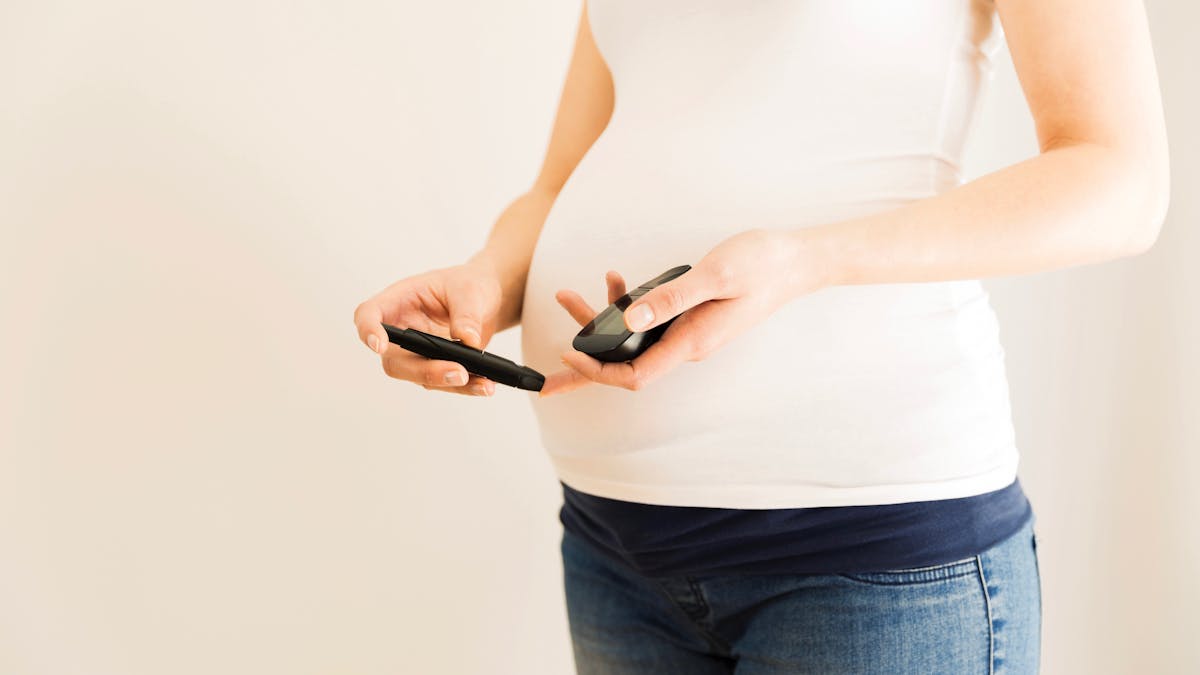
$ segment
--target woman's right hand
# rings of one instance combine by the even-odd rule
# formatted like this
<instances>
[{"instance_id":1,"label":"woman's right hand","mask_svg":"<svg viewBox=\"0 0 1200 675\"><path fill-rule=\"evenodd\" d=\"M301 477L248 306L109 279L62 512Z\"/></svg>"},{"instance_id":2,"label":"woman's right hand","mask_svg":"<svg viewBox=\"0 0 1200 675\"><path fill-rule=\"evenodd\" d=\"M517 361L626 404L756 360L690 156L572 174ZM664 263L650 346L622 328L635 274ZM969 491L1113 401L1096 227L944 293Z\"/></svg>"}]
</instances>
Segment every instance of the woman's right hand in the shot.
<instances>
[{"instance_id":1,"label":"woman's right hand","mask_svg":"<svg viewBox=\"0 0 1200 675\"><path fill-rule=\"evenodd\" d=\"M463 366L453 361L429 359L391 344L381 324L385 323L402 328L412 328L443 337L460 340L463 344L482 350L496 330L502 301L502 289L498 276L483 263L469 262L461 265L433 270L397 281L360 304L354 311L354 321L361 341L381 356L383 371L391 377L416 383L427 389L463 394L488 396L495 392L495 384L491 380L468 373Z\"/></svg>"}]
</instances>

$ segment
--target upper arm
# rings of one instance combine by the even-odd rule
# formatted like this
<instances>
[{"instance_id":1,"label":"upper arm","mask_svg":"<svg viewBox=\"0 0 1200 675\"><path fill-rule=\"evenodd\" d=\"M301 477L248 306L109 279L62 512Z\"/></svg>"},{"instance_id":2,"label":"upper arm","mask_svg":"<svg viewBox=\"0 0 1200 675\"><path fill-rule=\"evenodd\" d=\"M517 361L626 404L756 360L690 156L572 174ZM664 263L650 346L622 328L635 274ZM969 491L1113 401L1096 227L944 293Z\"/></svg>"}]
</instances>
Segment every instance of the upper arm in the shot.
<instances>
[{"instance_id":1,"label":"upper arm","mask_svg":"<svg viewBox=\"0 0 1200 675\"><path fill-rule=\"evenodd\" d=\"M1092 143L1118 150L1165 184L1167 175L1167 143L1157 74L1145 10L1141 0L995 0L1017 74L1032 114L1042 152L1061 145Z\"/></svg>"},{"instance_id":2,"label":"upper arm","mask_svg":"<svg viewBox=\"0 0 1200 675\"><path fill-rule=\"evenodd\" d=\"M574 50L562 92L548 148L535 187L557 193L585 154L607 125L613 109L614 95L611 75L593 39L587 16L587 6L585 0L579 24Z\"/></svg>"}]
</instances>

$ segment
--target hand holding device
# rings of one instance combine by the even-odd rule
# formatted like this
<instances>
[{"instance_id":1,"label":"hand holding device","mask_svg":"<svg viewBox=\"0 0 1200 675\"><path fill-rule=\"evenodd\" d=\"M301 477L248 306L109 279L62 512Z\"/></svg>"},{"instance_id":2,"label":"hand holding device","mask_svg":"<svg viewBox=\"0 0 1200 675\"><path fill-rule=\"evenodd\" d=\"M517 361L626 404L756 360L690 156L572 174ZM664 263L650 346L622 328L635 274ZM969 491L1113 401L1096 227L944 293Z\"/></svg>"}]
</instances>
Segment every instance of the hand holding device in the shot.
<instances>
[{"instance_id":1,"label":"hand holding device","mask_svg":"<svg viewBox=\"0 0 1200 675\"><path fill-rule=\"evenodd\" d=\"M466 264L432 270L397 281L362 303L355 309L354 320L360 340L380 356L383 369L388 376L417 383L428 389L471 395L490 395L496 389L493 381L470 373L463 365L452 360L427 358L403 349L390 347L390 340L383 323L411 327L428 334L448 335L464 347L482 350L495 332L503 328L500 314L503 298L499 278L487 265L473 261Z\"/></svg>"},{"instance_id":2,"label":"hand holding device","mask_svg":"<svg viewBox=\"0 0 1200 675\"><path fill-rule=\"evenodd\" d=\"M470 373L487 378L495 382L531 391L540 391L545 381L544 376L535 370L499 356L411 328L403 329L383 324L391 342L427 358L453 361L462 365Z\"/></svg>"},{"instance_id":3,"label":"hand holding device","mask_svg":"<svg viewBox=\"0 0 1200 675\"><path fill-rule=\"evenodd\" d=\"M819 290L832 282L818 250L808 249L795 230L783 228L754 228L736 233L717 244L689 270L631 300L622 316L631 335L651 331L669 320L673 326L633 361L603 361L577 349L565 350L560 357L574 373L552 374L541 394L545 396L571 390L591 382L640 391L685 362L701 361L796 297ZM557 300L584 327L597 315L577 293L563 289ZM625 285L614 272L609 272L610 303L622 298Z\"/></svg>"},{"instance_id":4,"label":"hand holding device","mask_svg":"<svg viewBox=\"0 0 1200 675\"><path fill-rule=\"evenodd\" d=\"M689 268L685 265L669 270L628 293L624 280L618 272L610 269L605 275L609 307L607 316L601 317L605 312L597 312L575 291L563 288L556 293L556 300L583 329L572 343L602 356L615 359L638 355L634 361L601 361L590 354L575 348L563 352L561 359L567 368L547 375L546 383L540 393L542 397L568 392L603 378L626 388L635 389L656 375L664 364L664 355L669 357L674 346L669 346L666 351L650 349L653 344L661 344L663 339L671 340L665 328L647 336L653 329L640 331L629 330L622 314L654 288L666 283L678 283ZM671 322L676 317L663 313Z\"/></svg>"},{"instance_id":5,"label":"hand holding device","mask_svg":"<svg viewBox=\"0 0 1200 675\"><path fill-rule=\"evenodd\" d=\"M661 285L683 274L691 269L690 265L681 265L668 270L618 298L586 324L576 336L572 344L575 349L585 353L600 361L611 362L631 361L658 340L675 317L647 331L639 332L630 330L626 325L623 315L636 298Z\"/></svg>"}]
</instances>

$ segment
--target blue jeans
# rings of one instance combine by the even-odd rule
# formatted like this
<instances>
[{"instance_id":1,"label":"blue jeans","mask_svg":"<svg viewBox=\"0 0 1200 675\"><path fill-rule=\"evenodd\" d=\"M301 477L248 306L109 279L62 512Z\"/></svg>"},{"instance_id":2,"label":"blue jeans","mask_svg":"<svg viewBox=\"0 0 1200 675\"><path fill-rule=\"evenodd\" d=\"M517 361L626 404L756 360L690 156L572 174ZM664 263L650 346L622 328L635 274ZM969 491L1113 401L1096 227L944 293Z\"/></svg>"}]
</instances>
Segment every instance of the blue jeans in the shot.
<instances>
[{"instance_id":1,"label":"blue jeans","mask_svg":"<svg viewBox=\"0 0 1200 675\"><path fill-rule=\"evenodd\" d=\"M647 577L564 529L561 545L567 611L578 675L621 674L674 675L809 673L819 675L882 673L895 674L1023 674L1039 672L1041 597L1033 518L1018 533L974 557L930 567L855 574L779 574Z\"/></svg>"}]
</instances>

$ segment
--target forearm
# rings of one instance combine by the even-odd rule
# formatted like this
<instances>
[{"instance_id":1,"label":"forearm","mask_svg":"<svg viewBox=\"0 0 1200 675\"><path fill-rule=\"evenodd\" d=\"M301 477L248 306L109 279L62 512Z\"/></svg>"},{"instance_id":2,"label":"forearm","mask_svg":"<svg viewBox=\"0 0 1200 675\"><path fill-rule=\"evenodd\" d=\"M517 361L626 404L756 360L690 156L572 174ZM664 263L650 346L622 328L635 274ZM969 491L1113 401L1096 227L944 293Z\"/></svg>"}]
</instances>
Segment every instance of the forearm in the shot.
<instances>
[{"instance_id":1,"label":"forearm","mask_svg":"<svg viewBox=\"0 0 1200 675\"><path fill-rule=\"evenodd\" d=\"M917 282L1019 275L1106 260L1142 252L1154 242L1166 211L1168 181L1165 156L1120 151L1095 144L1082 143L1057 147L938 195L869 216L792 230L799 265L814 267L822 285Z\"/></svg>"},{"instance_id":2,"label":"forearm","mask_svg":"<svg viewBox=\"0 0 1200 675\"><path fill-rule=\"evenodd\" d=\"M493 273L499 281L502 289L502 300L497 329L497 333L519 324L520 320L525 284L534 249L546 217L556 196L554 192L536 186L518 197L505 208L494 225L483 247L468 260L469 264L478 264Z\"/></svg>"}]
</instances>

